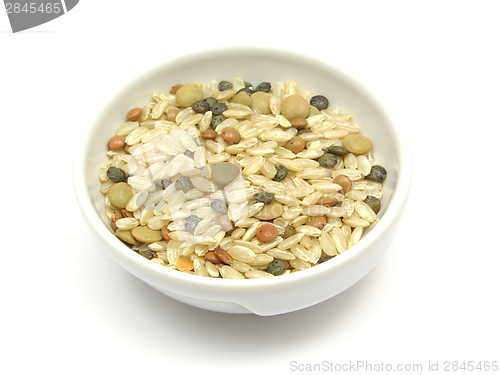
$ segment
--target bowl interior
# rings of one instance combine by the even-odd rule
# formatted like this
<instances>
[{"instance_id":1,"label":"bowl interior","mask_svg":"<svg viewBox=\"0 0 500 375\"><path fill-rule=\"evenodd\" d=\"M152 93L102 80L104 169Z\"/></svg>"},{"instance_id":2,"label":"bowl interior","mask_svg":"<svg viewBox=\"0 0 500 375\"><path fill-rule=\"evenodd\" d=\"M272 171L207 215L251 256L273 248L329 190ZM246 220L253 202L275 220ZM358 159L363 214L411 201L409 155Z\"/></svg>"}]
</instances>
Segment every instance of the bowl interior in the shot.
<instances>
[{"instance_id":1,"label":"bowl interior","mask_svg":"<svg viewBox=\"0 0 500 375\"><path fill-rule=\"evenodd\" d=\"M104 200L99 190L100 184L96 176L101 165L107 162L106 149L107 140L113 135L116 128L125 121L125 115L131 108L140 107L152 101L152 92L168 92L173 84L190 82L207 84L214 80L232 80L239 77L256 85L264 80L273 83L294 80L301 90L309 91L312 95L321 94L328 98L332 106L339 108L341 112L352 113L354 121L360 128L360 133L369 137L373 142L373 150L375 157L388 171L388 177L384 184L383 208L378 216L382 217L389 205L397 183L397 173L399 169L398 144L390 121L380 106L366 90L342 72L330 66L298 54L262 49L233 48L196 54L165 63L154 68L120 90L97 115L87 138L86 152L85 177L88 192L96 214L100 217L103 224L111 231L109 222L104 214Z\"/></svg>"}]
</instances>

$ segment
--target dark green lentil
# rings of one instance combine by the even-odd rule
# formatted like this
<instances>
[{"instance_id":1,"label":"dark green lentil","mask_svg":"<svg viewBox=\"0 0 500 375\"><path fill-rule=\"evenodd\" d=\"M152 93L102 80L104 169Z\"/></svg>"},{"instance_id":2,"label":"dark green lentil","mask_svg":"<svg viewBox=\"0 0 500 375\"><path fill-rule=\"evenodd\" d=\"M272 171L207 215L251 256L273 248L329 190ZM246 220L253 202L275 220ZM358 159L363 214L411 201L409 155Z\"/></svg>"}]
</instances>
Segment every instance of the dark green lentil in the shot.
<instances>
[{"instance_id":1,"label":"dark green lentil","mask_svg":"<svg viewBox=\"0 0 500 375\"><path fill-rule=\"evenodd\" d=\"M278 166L277 168L276 166L276 173L274 177L273 178L274 181L278 181L278 182L283 180L287 177L288 173L288 171L286 167L282 166Z\"/></svg>"},{"instance_id":2,"label":"dark green lentil","mask_svg":"<svg viewBox=\"0 0 500 375\"><path fill-rule=\"evenodd\" d=\"M379 199L373 196L368 195L363 202L367 204L377 215L380 210L381 208L381 203Z\"/></svg>"},{"instance_id":3,"label":"dark green lentil","mask_svg":"<svg viewBox=\"0 0 500 375\"><path fill-rule=\"evenodd\" d=\"M288 268L288 264L283 260L279 259L275 259L270 263L269 264L266 270L267 272L272 274L276 276L283 274L287 269Z\"/></svg>"},{"instance_id":4,"label":"dark green lentil","mask_svg":"<svg viewBox=\"0 0 500 375\"><path fill-rule=\"evenodd\" d=\"M324 167L332 167L337 164L338 159L337 158L334 154L328 153L324 153L318 160L319 164Z\"/></svg>"},{"instance_id":5,"label":"dark green lentil","mask_svg":"<svg viewBox=\"0 0 500 375\"><path fill-rule=\"evenodd\" d=\"M172 184L172 181L169 179L158 179L154 181L155 185L160 188L164 190L165 189L171 184Z\"/></svg>"},{"instance_id":6,"label":"dark green lentil","mask_svg":"<svg viewBox=\"0 0 500 375\"><path fill-rule=\"evenodd\" d=\"M139 253L142 256L150 260L156 257L156 252L152 250L140 250Z\"/></svg>"},{"instance_id":7,"label":"dark green lentil","mask_svg":"<svg viewBox=\"0 0 500 375\"><path fill-rule=\"evenodd\" d=\"M290 225L285 228L284 237L285 239L290 237L296 234L296 229L291 225Z\"/></svg>"},{"instance_id":8,"label":"dark green lentil","mask_svg":"<svg viewBox=\"0 0 500 375\"><path fill-rule=\"evenodd\" d=\"M228 108L226 104L224 103L218 103L216 104L209 109L212 111L213 116L220 115L222 115L224 111L226 111Z\"/></svg>"},{"instance_id":9,"label":"dark green lentil","mask_svg":"<svg viewBox=\"0 0 500 375\"><path fill-rule=\"evenodd\" d=\"M381 183L384 181L387 175L387 172L385 168L379 165L373 165L371 169L369 174L365 177L365 179Z\"/></svg>"},{"instance_id":10,"label":"dark green lentil","mask_svg":"<svg viewBox=\"0 0 500 375\"><path fill-rule=\"evenodd\" d=\"M227 90L232 89L233 85L231 82L224 80L222 81L220 81L218 87L220 91L224 91Z\"/></svg>"},{"instance_id":11,"label":"dark green lentil","mask_svg":"<svg viewBox=\"0 0 500 375\"><path fill-rule=\"evenodd\" d=\"M310 101L310 105L311 105L315 107L320 110L322 110L327 109L329 105L329 101L328 100L325 96L321 95L315 95L317 96L313 96Z\"/></svg>"},{"instance_id":12,"label":"dark green lentil","mask_svg":"<svg viewBox=\"0 0 500 375\"><path fill-rule=\"evenodd\" d=\"M126 176L125 172L121 169L116 167L109 167L107 171L107 175L110 180L117 183L120 182L125 182L126 180Z\"/></svg>"},{"instance_id":13,"label":"dark green lentil","mask_svg":"<svg viewBox=\"0 0 500 375\"><path fill-rule=\"evenodd\" d=\"M349 153L348 150L341 146L335 145L333 145L328 148L328 152L337 156L343 157L347 155Z\"/></svg>"},{"instance_id":14,"label":"dark green lentil","mask_svg":"<svg viewBox=\"0 0 500 375\"><path fill-rule=\"evenodd\" d=\"M215 129L217 126L218 125L226 119L223 115L217 115L212 117L211 124L210 123L211 128Z\"/></svg>"},{"instance_id":15,"label":"dark green lentil","mask_svg":"<svg viewBox=\"0 0 500 375\"><path fill-rule=\"evenodd\" d=\"M196 228L198 224L202 221L202 219L194 215L191 215L185 219L185 228L193 233Z\"/></svg>"},{"instance_id":16,"label":"dark green lentil","mask_svg":"<svg viewBox=\"0 0 500 375\"><path fill-rule=\"evenodd\" d=\"M211 107L209 103L205 100L200 100L202 101L196 101L192 106L193 110L197 113L205 113L211 109Z\"/></svg>"},{"instance_id":17,"label":"dark green lentil","mask_svg":"<svg viewBox=\"0 0 500 375\"><path fill-rule=\"evenodd\" d=\"M246 81L244 81L245 88L249 88L249 89L253 90L254 88L252 84Z\"/></svg>"},{"instance_id":18,"label":"dark green lentil","mask_svg":"<svg viewBox=\"0 0 500 375\"><path fill-rule=\"evenodd\" d=\"M227 208L226 203L222 200L216 199L212 201L210 205L213 210L220 213L225 214L227 213Z\"/></svg>"},{"instance_id":19,"label":"dark green lentil","mask_svg":"<svg viewBox=\"0 0 500 375\"><path fill-rule=\"evenodd\" d=\"M248 94L250 97L254 92L255 91L250 88L244 87L246 88L243 88L237 91L237 93L244 92Z\"/></svg>"},{"instance_id":20,"label":"dark green lentil","mask_svg":"<svg viewBox=\"0 0 500 375\"><path fill-rule=\"evenodd\" d=\"M194 152L190 151L191 150L186 150L184 153L184 155L188 156L189 158L194 159Z\"/></svg>"},{"instance_id":21,"label":"dark green lentil","mask_svg":"<svg viewBox=\"0 0 500 375\"><path fill-rule=\"evenodd\" d=\"M193 185L189 177L185 176L183 176L181 177L175 181L175 186L176 190L181 190L185 192L185 193L193 189Z\"/></svg>"},{"instance_id":22,"label":"dark green lentil","mask_svg":"<svg viewBox=\"0 0 500 375\"><path fill-rule=\"evenodd\" d=\"M302 128L304 129L299 129L297 133L297 135L301 136L301 135L305 134L312 133L312 130L308 128Z\"/></svg>"},{"instance_id":23,"label":"dark green lentil","mask_svg":"<svg viewBox=\"0 0 500 375\"><path fill-rule=\"evenodd\" d=\"M274 198L274 196L272 193L264 192L260 192L255 194L254 193L253 198L256 200L265 204L267 204L271 202Z\"/></svg>"},{"instance_id":24,"label":"dark green lentil","mask_svg":"<svg viewBox=\"0 0 500 375\"><path fill-rule=\"evenodd\" d=\"M210 111L212 107L218 103L216 99L212 97L208 97L203 100L206 101L209 105L210 109Z\"/></svg>"},{"instance_id":25,"label":"dark green lentil","mask_svg":"<svg viewBox=\"0 0 500 375\"><path fill-rule=\"evenodd\" d=\"M271 89L271 84L268 82L263 82L259 84L255 89L256 93L258 91L269 92Z\"/></svg>"},{"instance_id":26,"label":"dark green lentil","mask_svg":"<svg viewBox=\"0 0 500 375\"><path fill-rule=\"evenodd\" d=\"M336 256L325 256L321 257L318 261L318 263L322 263L331 259L335 257Z\"/></svg>"}]
</instances>

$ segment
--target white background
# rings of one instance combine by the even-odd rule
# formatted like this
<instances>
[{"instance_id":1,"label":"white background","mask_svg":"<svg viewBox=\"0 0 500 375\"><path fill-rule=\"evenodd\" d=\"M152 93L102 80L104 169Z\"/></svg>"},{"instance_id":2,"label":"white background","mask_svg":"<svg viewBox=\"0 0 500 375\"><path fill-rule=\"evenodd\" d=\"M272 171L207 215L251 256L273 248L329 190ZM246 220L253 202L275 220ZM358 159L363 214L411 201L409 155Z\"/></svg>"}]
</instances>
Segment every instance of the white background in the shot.
<instances>
[{"instance_id":1,"label":"white background","mask_svg":"<svg viewBox=\"0 0 500 375\"><path fill-rule=\"evenodd\" d=\"M171 374L187 372L229 374L276 374L296 372L293 364L360 361L376 364L422 364L424 371L438 360L441 373L446 361L500 361L500 317L499 298L500 272L498 163L500 89L499 8L497 1L326 1L280 2L276 1L218 2L83 0L67 15L28 31L12 35L6 13L0 13L0 125L2 242L0 261L0 374L105 374ZM381 262L365 278L333 299L304 310L275 317L221 314L196 309L167 298L102 256L74 200L71 177L71 158L79 132L89 115L119 87L132 77L161 62L184 53L217 46L248 44L274 46L304 52L347 70L385 98L402 119L412 144L415 163L412 193L399 234Z\"/></svg>"}]
</instances>

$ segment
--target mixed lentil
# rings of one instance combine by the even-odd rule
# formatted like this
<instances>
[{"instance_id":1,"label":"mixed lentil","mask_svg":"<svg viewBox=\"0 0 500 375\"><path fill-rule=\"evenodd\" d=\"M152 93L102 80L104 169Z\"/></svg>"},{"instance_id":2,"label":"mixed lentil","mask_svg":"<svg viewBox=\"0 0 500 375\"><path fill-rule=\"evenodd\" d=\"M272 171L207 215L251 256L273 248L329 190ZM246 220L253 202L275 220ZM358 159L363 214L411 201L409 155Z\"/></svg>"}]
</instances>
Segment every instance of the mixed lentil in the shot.
<instances>
[{"instance_id":1,"label":"mixed lentil","mask_svg":"<svg viewBox=\"0 0 500 375\"><path fill-rule=\"evenodd\" d=\"M233 82L222 80L204 86L196 83L174 84L168 93L153 92L153 102L130 110L107 144L109 162L100 168L101 192L105 197L106 215L115 234L122 242L143 257L159 265L194 275L235 279L272 277L302 270L336 257L359 242L365 229L375 224L381 209L382 187L388 172L373 159L371 140L360 133L350 114L341 112L332 106L334 99L300 90L294 81L272 83L262 82L255 86L236 77Z\"/></svg>"}]
</instances>

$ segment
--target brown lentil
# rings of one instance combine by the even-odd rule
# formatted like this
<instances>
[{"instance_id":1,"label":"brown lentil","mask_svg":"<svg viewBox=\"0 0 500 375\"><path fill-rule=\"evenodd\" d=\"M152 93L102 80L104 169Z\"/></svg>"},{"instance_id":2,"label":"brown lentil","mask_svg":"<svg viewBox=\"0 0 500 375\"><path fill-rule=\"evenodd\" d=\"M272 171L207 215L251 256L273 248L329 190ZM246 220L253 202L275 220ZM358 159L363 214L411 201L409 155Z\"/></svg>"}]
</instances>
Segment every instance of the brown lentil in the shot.
<instances>
[{"instance_id":1,"label":"brown lentil","mask_svg":"<svg viewBox=\"0 0 500 375\"><path fill-rule=\"evenodd\" d=\"M327 222L326 218L323 216L311 216L305 224L306 225L313 226L321 230L322 229L323 229Z\"/></svg>"},{"instance_id":2,"label":"brown lentil","mask_svg":"<svg viewBox=\"0 0 500 375\"><path fill-rule=\"evenodd\" d=\"M348 176L343 175L339 175L333 179L333 183L340 185L342 187L340 191L344 195L351 190L352 186L352 182Z\"/></svg>"},{"instance_id":3,"label":"brown lentil","mask_svg":"<svg viewBox=\"0 0 500 375\"><path fill-rule=\"evenodd\" d=\"M173 85L170 90L170 94L176 94L177 90L184 85L179 83L174 85Z\"/></svg>"},{"instance_id":4,"label":"brown lentil","mask_svg":"<svg viewBox=\"0 0 500 375\"><path fill-rule=\"evenodd\" d=\"M208 140L212 140L216 138L217 136L217 134L215 130L211 129L207 129L201 133L201 137Z\"/></svg>"},{"instance_id":5,"label":"brown lentil","mask_svg":"<svg viewBox=\"0 0 500 375\"><path fill-rule=\"evenodd\" d=\"M227 264L231 264L233 263L233 259L231 255L226 251L221 248L216 248L214 251L214 252L219 258L223 263Z\"/></svg>"},{"instance_id":6,"label":"brown lentil","mask_svg":"<svg viewBox=\"0 0 500 375\"><path fill-rule=\"evenodd\" d=\"M286 149L290 150L296 154L304 150L305 146L305 142L303 138L299 136L293 136L286 144Z\"/></svg>"},{"instance_id":7,"label":"brown lentil","mask_svg":"<svg viewBox=\"0 0 500 375\"><path fill-rule=\"evenodd\" d=\"M107 146L108 150L117 150L125 146L125 138L117 135L109 139Z\"/></svg>"},{"instance_id":8,"label":"brown lentil","mask_svg":"<svg viewBox=\"0 0 500 375\"><path fill-rule=\"evenodd\" d=\"M136 121L140 117L142 113L142 109L140 108L133 108L135 109L131 109L127 114L127 118L126 116L127 121L131 121L132 122Z\"/></svg>"},{"instance_id":9,"label":"brown lentil","mask_svg":"<svg viewBox=\"0 0 500 375\"><path fill-rule=\"evenodd\" d=\"M292 127L296 128L297 129L301 129L305 128L308 124L307 120L304 118L295 118L291 123Z\"/></svg>"},{"instance_id":10,"label":"brown lentil","mask_svg":"<svg viewBox=\"0 0 500 375\"><path fill-rule=\"evenodd\" d=\"M166 117L167 121L175 122L175 120L177 116L180 111L179 109L175 108L171 108L166 111Z\"/></svg>"},{"instance_id":11,"label":"brown lentil","mask_svg":"<svg viewBox=\"0 0 500 375\"><path fill-rule=\"evenodd\" d=\"M170 241L171 239L169 235L170 231L167 226L166 224L165 226L161 228L160 233L162 237L165 241Z\"/></svg>"},{"instance_id":12,"label":"brown lentil","mask_svg":"<svg viewBox=\"0 0 500 375\"><path fill-rule=\"evenodd\" d=\"M205 260L209 261L214 264L218 264L222 262L222 260L218 257L216 253L212 251L210 251L206 253L204 257L205 259Z\"/></svg>"},{"instance_id":13,"label":"brown lentil","mask_svg":"<svg viewBox=\"0 0 500 375\"><path fill-rule=\"evenodd\" d=\"M133 213L125 209L122 209L121 213L123 218L127 218L134 217Z\"/></svg>"},{"instance_id":14,"label":"brown lentil","mask_svg":"<svg viewBox=\"0 0 500 375\"><path fill-rule=\"evenodd\" d=\"M324 196L318 200L316 204L318 205L322 205L327 207L331 207L335 205L338 201L336 198L328 196Z\"/></svg>"},{"instance_id":15,"label":"brown lentil","mask_svg":"<svg viewBox=\"0 0 500 375\"><path fill-rule=\"evenodd\" d=\"M258 240L265 243L270 242L275 239L278 235L278 233L277 229L274 225L270 224L262 224L257 231L256 236Z\"/></svg>"},{"instance_id":16,"label":"brown lentil","mask_svg":"<svg viewBox=\"0 0 500 375\"><path fill-rule=\"evenodd\" d=\"M239 132L235 129L230 127L227 127L222 130L221 135L223 139L227 142L231 144L239 143L241 139L241 136Z\"/></svg>"},{"instance_id":17,"label":"brown lentil","mask_svg":"<svg viewBox=\"0 0 500 375\"><path fill-rule=\"evenodd\" d=\"M116 231L118 229L116 225L116 221L122 218L123 218L123 216L120 211L114 211L112 215L111 216L111 224L114 230Z\"/></svg>"}]
</instances>

